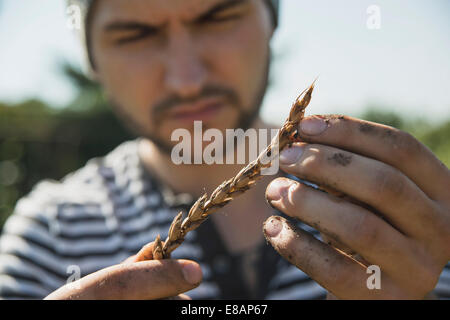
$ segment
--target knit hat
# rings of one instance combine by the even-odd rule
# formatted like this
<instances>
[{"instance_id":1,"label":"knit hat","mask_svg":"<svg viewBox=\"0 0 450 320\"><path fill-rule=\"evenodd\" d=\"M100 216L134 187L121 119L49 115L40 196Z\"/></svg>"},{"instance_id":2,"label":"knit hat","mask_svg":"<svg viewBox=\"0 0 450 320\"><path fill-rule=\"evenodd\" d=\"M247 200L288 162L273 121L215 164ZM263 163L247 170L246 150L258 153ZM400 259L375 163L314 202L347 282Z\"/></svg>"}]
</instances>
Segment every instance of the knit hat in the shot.
<instances>
[{"instance_id":1,"label":"knit hat","mask_svg":"<svg viewBox=\"0 0 450 320\"><path fill-rule=\"evenodd\" d=\"M82 23L80 34L82 42L85 46L86 50L86 54L90 64L90 67L93 67L93 61L92 57L90 53L88 40L89 36L86 31L87 31L86 25L88 18L90 8L92 4L95 0L67 0L68 5L76 5L80 10L82 17L81 21ZM275 29L278 25L279 5L279 0L265 0L268 4L271 10L272 18L274 23Z\"/></svg>"}]
</instances>

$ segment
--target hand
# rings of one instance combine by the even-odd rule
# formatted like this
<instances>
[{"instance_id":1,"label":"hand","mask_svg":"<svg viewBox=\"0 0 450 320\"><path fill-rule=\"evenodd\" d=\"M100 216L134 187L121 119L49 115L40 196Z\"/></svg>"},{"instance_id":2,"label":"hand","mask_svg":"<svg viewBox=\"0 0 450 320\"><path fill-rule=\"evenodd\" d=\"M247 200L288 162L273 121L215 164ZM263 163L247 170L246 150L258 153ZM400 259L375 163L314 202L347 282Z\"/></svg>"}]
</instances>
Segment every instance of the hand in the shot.
<instances>
[{"instance_id":1,"label":"hand","mask_svg":"<svg viewBox=\"0 0 450 320\"><path fill-rule=\"evenodd\" d=\"M188 291L196 287L200 284L202 277L202 272L199 265L193 261L183 260L153 260L151 255L153 242L141 249L140 254L129 258L120 264L109 267L88 275L74 282L65 285L49 295L44 299L80 299L85 300L96 299L100 300L115 299L143 299L147 300L154 299L161 299L171 297L171 299L191 299L182 293ZM138 260L138 256L148 259L144 261ZM143 250L146 254L142 254Z\"/></svg>"},{"instance_id":2,"label":"hand","mask_svg":"<svg viewBox=\"0 0 450 320\"><path fill-rule=\"evenodd\" d=\"M266 198L273 207L319 230L329 240L324 243L303 230L299 230L281 217L271 217L264 223L264 232L267 239L282 256L302 270L339 299L422 299L433 290L443 269L450 257L450 171L428 149L409 134L394 128L345 116L312 116L301 121L299 133L303 143L296 143L289 149L285 149L280 156L280 166L283 171L319 185L332 192L326 193L289 179L281 178L274 180L266 189ZM381 273L381 289L368 289L367 280L371 275L366 272L369 265L379 266ZM345 197L337 196L341 192Z\"/></svg>"}]
</instances>

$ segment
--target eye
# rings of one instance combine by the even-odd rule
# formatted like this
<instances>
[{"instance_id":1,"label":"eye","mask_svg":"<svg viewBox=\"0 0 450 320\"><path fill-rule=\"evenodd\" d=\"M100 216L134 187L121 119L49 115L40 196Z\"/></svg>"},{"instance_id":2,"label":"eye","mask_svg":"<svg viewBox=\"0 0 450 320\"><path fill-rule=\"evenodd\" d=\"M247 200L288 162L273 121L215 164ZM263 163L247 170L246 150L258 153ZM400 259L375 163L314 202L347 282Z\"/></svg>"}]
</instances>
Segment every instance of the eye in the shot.
<instances>
[{"instance_id":1,"label":"eye","mask_svg":"<svg viewBox=\"0 0 450 320\"><path fill-rule=\"evenodd\" d=\"M230 8L228 9L212 13L204 16L199 19L198 20L199 23L218 23L236 20L242 17L243 15L243 9L241 8Z\"/></svg>"},{"instance_id":2,"label":"eye","mask_svg":"<svg viewBox=\"0 0 450 320\"><path fill-rule=\"evenodd\" d=\"M143 28L138 30L128 31L127 30L126 35L120 36L114 42L118 45L124 45L133 42L141 40L146 38L151 37L157 34L157 31L153 29L149 28Z\"/></svg>"}]
</instances>

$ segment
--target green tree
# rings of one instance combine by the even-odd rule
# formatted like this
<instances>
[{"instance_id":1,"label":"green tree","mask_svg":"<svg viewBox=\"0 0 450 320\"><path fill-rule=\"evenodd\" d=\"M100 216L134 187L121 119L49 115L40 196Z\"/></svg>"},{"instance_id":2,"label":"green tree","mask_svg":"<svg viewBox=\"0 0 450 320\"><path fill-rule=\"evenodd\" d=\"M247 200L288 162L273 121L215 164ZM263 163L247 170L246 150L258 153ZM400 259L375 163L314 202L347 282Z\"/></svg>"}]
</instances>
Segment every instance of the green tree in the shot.
<instances>
[{"instance_id":1,"label":"green tree","mask_svg":"<svg viewBox=\"0 0 450 320\"><path fill-rule=\"evenodd\" d=\"M60 179L69 173L81 167L91 158L104 155L122 142L135 137L126 131L113 114L108 106L100 88L96 83L85 76L80 70L69 65L65 65L62 69L64 73L77 89L77 94L73 102L62 110L56 109L38 100L30 100L11 105L0 103L0 227L13 210L15 204L18 199L29 192L35 184L44 179Z\"/></svg>"}]
</instances>

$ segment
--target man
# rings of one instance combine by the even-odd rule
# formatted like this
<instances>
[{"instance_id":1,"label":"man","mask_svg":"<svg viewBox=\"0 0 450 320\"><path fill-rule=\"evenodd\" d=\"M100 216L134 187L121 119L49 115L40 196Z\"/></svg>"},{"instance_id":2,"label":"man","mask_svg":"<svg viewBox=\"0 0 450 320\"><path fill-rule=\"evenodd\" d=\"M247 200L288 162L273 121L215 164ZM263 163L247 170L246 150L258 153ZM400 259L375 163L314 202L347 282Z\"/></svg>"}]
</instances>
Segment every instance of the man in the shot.
<instances>
[{"instance_id":1,"label":"man","mask_svg":"<svg viewBox=\"0 0 450 320\"><path fill-rule=\"evenodd\" d=\"M175 165L171 158L171 150L177 142L170 139L173 131L182 127L192 133L194 120L201 120L205 128L215 128L223 132L229 128L270 128L259 118L258 111L266 88L270 58L269 44L276 24L277 1L249 0L92 0L79 2L86 15L86 43L93 74L103 86L120 118L143 138L125 143L103 158L95 159L60 182L41 182L29 195L18 202L15 212L8 221L1 239L0 291L3 298L91 299L157 299L169 297L216 298L312 299L325 297L326 291L333 297L348 299L365 298L427 298L433 293L450 295L447 264L450 256L450 172L429 150L408 134L393 128L344 116L313 116L302 121L298 133L304 142L283 151L280 159L281 168L291 178L266 176L255 187L211 217L205 224L188 234L185 242L166 260L137 261L136 252L160 233L165 238L171 221L180 210L186 211L204 191L210 192L223 181L235 175L243 165ZM329 187L347 195L344 199L296 181L295 177ZM272 217L276 209L295 219ZM261 230L263 225L265 238L278 252L267 246ZM375 272L373 281L369 279L368 269ZM322 232L324 243L318 239L318 232ZM378 269L383 276L376 280ZM263 200L264 194L271 207Z\"/></svg>"}]
</instances>

